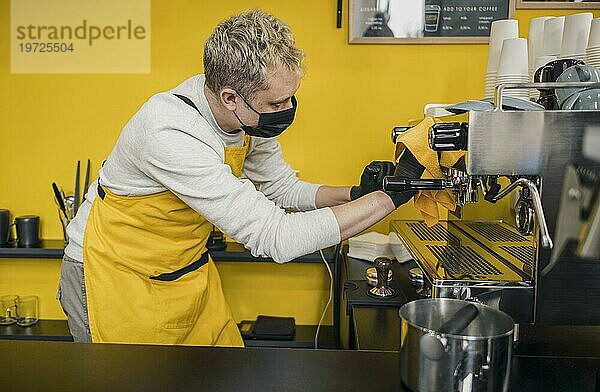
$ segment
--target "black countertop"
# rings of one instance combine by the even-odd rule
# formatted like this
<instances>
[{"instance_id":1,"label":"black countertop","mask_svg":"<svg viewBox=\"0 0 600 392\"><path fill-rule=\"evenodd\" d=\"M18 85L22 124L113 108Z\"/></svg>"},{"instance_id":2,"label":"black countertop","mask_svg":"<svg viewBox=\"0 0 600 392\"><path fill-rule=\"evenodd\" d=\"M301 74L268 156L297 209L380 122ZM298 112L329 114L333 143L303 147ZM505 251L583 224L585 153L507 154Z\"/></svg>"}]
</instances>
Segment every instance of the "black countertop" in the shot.
<instances>
[{"instance_id":1,"label":"black countertop","mask_svg":"<svg viewBox=\"0 0 600 392\"><path fill-rule=\"evenodd\" d=\"M208 347L155 346L129 345L87 344L52 342L0 341L0 391L88 391L145 391L219 391L365 391L369 390L388 391L396 390L399 377L397 354L391 353L321 350L249 348L243 349Z\"/></svg>"},{"instance_id":2,"label":"black countertop","mask_svg":"<svg viewBox=\"0 0 600 392\"><path fill-rule=\"evenodd\" d=\"M48 392L93 391L220 391L404 391L399 377L399 354L394 352L249 348L243 349L203 347L84 344L57 342L0 341L0 390L5 391L43 391ZM600 358L562 358L515 356L512 363L509 391L567 391L571 392L598 391L597 381Z\"/></svg>"}]
</instances>

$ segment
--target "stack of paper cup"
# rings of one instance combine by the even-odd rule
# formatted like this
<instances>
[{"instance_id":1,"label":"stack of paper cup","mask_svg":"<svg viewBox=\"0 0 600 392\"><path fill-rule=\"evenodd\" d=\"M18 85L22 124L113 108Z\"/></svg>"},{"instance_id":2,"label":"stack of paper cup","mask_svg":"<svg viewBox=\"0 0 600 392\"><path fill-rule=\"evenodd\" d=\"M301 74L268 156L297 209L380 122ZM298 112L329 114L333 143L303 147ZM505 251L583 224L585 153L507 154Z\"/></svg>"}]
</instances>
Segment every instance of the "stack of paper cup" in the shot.
<instances>
[{"instance_id":1,"label":"stack of paper cup","mask_svg":"<svg viewBox=\"0 0 600 392\"><path fill-rule=\"evenodd\" d=\"M534 82L533 78L536 68L537 63L536 59L541 56L542 50L544 26L545 21L552 17L547 16L530 19L528 38L528 53L529 81ZM539 91L535 89L529 89L529 96L531 99L535 99L539 98Z\"/></svg>"},{"instance_id":2,"label":"stack of paper cup","mask_svg":"<svg viewBox=\"0 0 600 392\"><path fill-rule=\"evenodd\" d=\"M544 27L542 45L542 56L555 56L556 58L560 55L565 17L561 16L548 19L544 23Z\"/></svg>"},{"instance_id":3,"label":"stack of paper cup","mask_svg":"<svg viewBox=\"0 0 600 392\"><path fill-rule=\"evenodd\" d=\"M588 42L585 54L585 64L599 68L600 68L600 18L592 20Z\"/></svg>"},{"instance_id":4,"label":"stack of paper cup","mask_svg":"<svg viewBox=\"0 0 600 392\"><path fill-rule=\"evenodd\" d=\"M535 61L533 69L534 69L534 75L535 77L535 72L540 68L549 63L557 59L557 57L555 56L538 56ZM540 82L539 81L534 80L532 81L536 82Z\"/></svg>"},{"instance_id":5,"label":"stack of paper cup","mask_svg":"<svg viewBox=\"0 0 600 392\"><path fill-rule=\"evenodd\" d=\"M495 87L497 83L497 77L503 41L506 39L518 38L518 21L513 19L505 19L492 22L490 34L488 58L486 75L485 76L485 88L484 93L485 97L493 97Z\"/></svg>"},{"instance_id":6,"label":"stack of paper cup","mask_svg":"<svg viewBox=\"0 0 600 392\"><path fill-rule=\"evenodd\" d=\"M580 60L584 60L585 56L585 52L588 42L588 38L593 17L593 13L578 13L565 17L564 27L560 52L559 58L563 59L570 58Z\"/></svg>"},{"instance_id":7,"label":"stack of paper cup","mask_svg":"<svg viewBox=\"0 0 600 392\"><path fill-rule=\"evenodd\" d=\"M502 46L497 73L497 84L508 83L528 83L529 79L528 60L528 49L527 40L523 38L514 38L510 39L505 39ZM504 93L505 96L510 96L524 99L528 99L528 89L506 89Z\"/></svg>"}]
</instances>

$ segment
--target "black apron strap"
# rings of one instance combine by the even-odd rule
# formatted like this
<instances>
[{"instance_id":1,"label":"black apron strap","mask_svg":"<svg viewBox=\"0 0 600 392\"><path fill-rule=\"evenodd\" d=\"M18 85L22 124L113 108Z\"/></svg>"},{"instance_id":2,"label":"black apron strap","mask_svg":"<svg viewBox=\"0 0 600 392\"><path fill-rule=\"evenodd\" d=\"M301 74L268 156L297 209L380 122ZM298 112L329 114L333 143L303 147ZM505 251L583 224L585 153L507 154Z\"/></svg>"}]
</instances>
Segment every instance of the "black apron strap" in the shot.
<instances>
[{"instance_id":1,"label":"black apron strap","mask_svg":"<svg viewBox=\"0 0 600 392\"><path fill-rule=\"evenodd\" d=\"M185 96L177 94L173 94L173 95L181 100L185 103L193 108L202 116L202 115L197 107L192 101L191 99Z\"/></svg>"},{"instance_id":2,"label":"black apron strap","mask_svg":"<svg viewBox=\"0 0 600 392\"><path fill-rule=\"evenodd\" d=\"M104 199L106 194L104 190L100 184L98 182L97 191L98 195L103 201Z\"/></svg>"},{"instance_id":3,"label":"black apron strap","mask_svg":"<svg viewBox=\"0 0 600 392\"><path fill-rule=\"evenodd\" d=\"M179 94L172 94L194 109L202 116L202 115L197 107L190 98L187 97ZM102 200L105 198L106 193L100 184L99 182L97 188L98 194ZM105 160L102 164L102 166L104 166Z\"/></svg>"},{"instance_id":4,"label":"black apron strap","mask_svg":"<svg viewBox=\"0 0 600 392\"><path fill-rule=\"evenodd\" d=\"M166 281L173 281L178 279L184 275L198 269L209 262L209 255L208 250L202 254L201 258L190 264L189 265L178 270L170 273L165 273L155 276L148 277L153 280Z\"/></svg>"}]
</instances>

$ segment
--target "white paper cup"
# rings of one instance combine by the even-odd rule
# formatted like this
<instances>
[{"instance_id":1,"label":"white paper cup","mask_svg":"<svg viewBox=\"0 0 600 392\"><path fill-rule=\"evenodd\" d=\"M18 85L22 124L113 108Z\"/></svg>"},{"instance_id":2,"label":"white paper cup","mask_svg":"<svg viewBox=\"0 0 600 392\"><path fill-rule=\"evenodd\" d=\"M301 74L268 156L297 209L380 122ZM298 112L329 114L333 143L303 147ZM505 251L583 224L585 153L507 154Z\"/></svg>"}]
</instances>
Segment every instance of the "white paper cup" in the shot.
<instances>
[{"instance_id":1,"label":"white paper cup","mask_svg":"<svg viewBox=\"0 0 600 392\"><path fill-rule=\"evenodd\" d=\"M589 33L587 49L600 47L600 18L596 18L591 21L590 33Z\"/></svg>"},{"instance_id":2,"label":"white paper cup","mask_svg":"<svg viewBox=\"0 0 600 392\"><path fill-rule=\"evenodd\" d=\"M533 68L536 58L541 55L543 42L544 22L553 17L547 16L542 16L530 20L528 36L528 45L529 67L530 69Z\"/></svg>"},{"instance_id":3,"label":"white paper cup","mask_svg":"<svg viewBox=\"0 0 600 392\"><path fill-rule=\"evenodd\" d=\"M505 39L518 38L518 21L514 19L507 19L505 20L499 20L492 22L490 33L488 57L487 72L497 72L499 63L502 44Z\"/></svg>"},{"instance_id":4,"label":"white paper cup","mask_svg":"<svg viewBox=\"0 0 600 392\"><path fill-rule=\"evenodd\" d=\"M529 83L529 77L506 77L504 78L498 78L496 85L505 84L520 84ZM527 96L528 94L527 89L508 89L504 91L511 94L511 96Z\"/></svg>"},{"instance_id":5,"label":"white paper cup","mask_svg":"<svg viewBox=\"0 0 600 392\"><path fill-rule=\"evenodd\" d=\"M494 92L494 88L496 83L497 73L495 72L487 72L485 76L484 98L492 97Z\"/></svg>"},{"instance_id":6,"label":"white paper cup","mask_svg":"<svg viewBox=\"0 0 600 392\"><path fill-rule=\"evenodd\" d=\"M585 53L581 53L583 54L568 54L558 57L561 59L573 59L578 60L585 61Z\"/></svg>"},{"instance_id":7,"label":"white paper cup","mask_svg":"<svg viewBox=\"0 0 600 392\"><path fill-rule=\"evenodd\" d=\"M534 72L542 66L548 63L557 59L557 56L538 56L535 61L533 70Z\"/></svg>"},{"instance_id":8,"label":"white paper cup","mask_svg":"<svg viewBox=\"0 0 600 392\"><path fill-rule=\"evenodd\" d=\"M588 43L588 37L590 32L591 22L593 18L593 14L588 12L589 13L580 13L569 15L565 17L564 27L561 48L560 56L564 58L570 56L583 54Z\"/></svg>"},{"instance_id":9,"label":"white paper cup","mask_svg":"<svg viewBox=\"0 0 600 392\"><path fill-rule=\"evenodd\" d=\"M497 82L513 82L515 83L520 82L524 83L528 82L529 78L528 75L524 76L520 75L507 75L505 76L499 77L497 78Z\"/></svg>"},{"instance_id":10,"label":"white paper cup","mask_svg":"<svg viewBox=\"0 0 600 392\"><path fill-rule=\"evenodd\" d=\"M498 78L502 75L522 75L528 77L529 73L527 45L527 40L523 38L513 38L504 40L503 42L498 69Z\"/></svg>"},{"instance_id":11,"label":"white paper cup","mask_svg":"<svg viewBox=\"0 0 600 392\"><path fill-rule=\"evenodd\" d=\"M544 27L542 47L542 56L556 56L560 55L561 51L562 38L565 18L564 15L560 17L556 17L549 19L544 22Z\"/></svg>"}]
</instances>

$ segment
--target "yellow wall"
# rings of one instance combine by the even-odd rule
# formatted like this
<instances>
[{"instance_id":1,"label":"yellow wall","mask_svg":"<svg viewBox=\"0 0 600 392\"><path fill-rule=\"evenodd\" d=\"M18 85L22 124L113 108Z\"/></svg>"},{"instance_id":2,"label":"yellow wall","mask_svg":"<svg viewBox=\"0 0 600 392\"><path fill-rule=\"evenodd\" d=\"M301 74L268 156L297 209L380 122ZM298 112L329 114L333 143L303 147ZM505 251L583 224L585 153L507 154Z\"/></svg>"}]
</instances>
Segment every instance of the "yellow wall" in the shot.
<instances>
[{"instance_id":1,"label":"yellow wall","mask_svg":"<svg viewBox=\"0 0 600 392\"><path fill-rule=\"evenodd\" d=\"M255 319L258 314L277 316L294 316L298 324L317 324L328 298L329 276L323 264L301 263L293 263L281 265L272 263L223 262L216 264L221 274L225 294L229 302L236 321ZM40 296L40 316L45 319L66 319L59 304L55 299L60 271L60 260L42 259L0 259L0 294L35 295ZM329 307L326 316L326 324L331 324L332 307Z\"/></svg>"},{"instance_id":2,"label":"yellow wall","mask_svg":"<svg viewBox=\"0 0 600 392\"><path fill-rule=\"evenodd\" d=\"M23 295L37 295L40 299L39 307L41 318L50 319L61 319L65 318L60 306L59 302L55 300L60 272L60 260L38 259L0 259L0 295L12 294Z\"/></svg>"},{"instance_id":3,"label":"yellow wall","mask_svg":"<svg viewBox=\"0 0 600 392\"><path fill-rule=\"evenodd\" d=\"M391 159L393 151L389 135L392 127L421 116L423 104L430 102L455 102L482 97L487 51L487 45L348 45L347 1L344 6L344 28L335 29L335 2L320 0L291 1L271 0L252 1L226 0L152 0L151 74L10 75L9 50L10 0L0 0L0 208L9 208L14 215L37 214L43 218L42 232L43 238L60 238L61 231L49 184L55 181L71 193L76 160L90 158L96 171L111 149L123 125L147 98L155 92L171 88L191 75L202 72L202 43L216 23L232 13L257 6L273 13L291 25L298 43L306 52L306 75L298 93L299 107L297 119L293 127L280 138L287 159L305 180L336 185L356 183L365 164L374 159ZM0 293L42 294L41 317L63 317L53 298L60 262L44 260L6 260L0 260ZM231 264L222 268L224 283L236 314L245 316L251 313L239 290L247 276L262 280L262 266L254 271ZM305 303L311 308L301 320L313 323L323 301L311 300L325 295L328 282L321 267L309 266L311 279L295 279L295 272L287 271L303 290L314 290ZM523 10L516 13L522 36L526 36L529 18L542 15L562 15L570 12ZM411 206L404 206L393 217L419 217ZM387 220L375 227L380 231L387 231ZM250 292L256 289L251 283L244 283ZM266 293L256 301L266 301L270 294ZM281 300L279 309L286 310L286 301Z\"/></svg>"},{"instance_id":4,"label":"yellow wall","mask_svg":"<svg viewBox=\"0 0 600 392\"><path fill-rule=\"evenodd\" d=\"M230 305L236 321L255 319L257 314L263 314L277 316L294 316L297 324L317 324L328 300L329 276L324 264L300 263L292 263L280 265L263 263L221 262L217 264L222 279L225 295ZM332 324L332 305L327 309L325 324Z\"/></svg>"}]
</instances>

